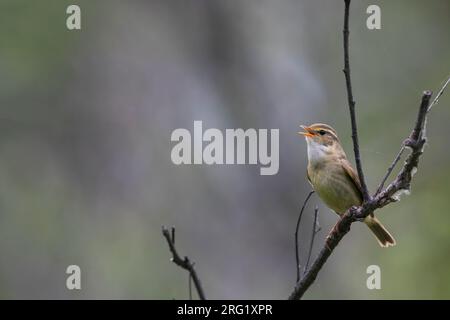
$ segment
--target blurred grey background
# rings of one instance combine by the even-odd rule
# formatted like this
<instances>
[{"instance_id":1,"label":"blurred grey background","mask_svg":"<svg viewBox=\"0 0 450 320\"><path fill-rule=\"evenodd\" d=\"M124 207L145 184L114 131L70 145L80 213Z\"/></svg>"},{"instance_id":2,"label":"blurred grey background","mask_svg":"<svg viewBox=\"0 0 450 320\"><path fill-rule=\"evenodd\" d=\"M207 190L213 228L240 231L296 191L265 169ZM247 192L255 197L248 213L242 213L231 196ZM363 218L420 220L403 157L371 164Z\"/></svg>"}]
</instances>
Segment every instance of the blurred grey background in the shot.
<instances>
[{"instance_id":1,"label":"blurred grey background","mask_svg":"<svg viewBox=\"0 0 450 320\"><path fill-rule=\"evenodd\" d=\"M343 1L255 0L49 1L1 0L0 5L0 263L0 298L101 298L188 299L188 275L169 261L170 255L160 225L177 226L177 249L194 260L208 297L219 299L285 299L295 284L294 228L300 207L310 188L306 179L306 143L296 134L299 124L326 122L336 128L348 154L353 159L344 81L342 39ZM423 89L438 90L450 72L450 1L391 1L354 1L351 8L350 33L351 64L365 175L373 192L413 124ZM378 216L398 240L396 248L382 250L363 224L355 224L328 262L305 298L343 299L408 298L450 299L450 218L449 205L450 177L448 140L450 115L450 96L448 91L433 110L428 123L429 141L409 196L379 212ZM222 166L172 165L170 133L178 127L193 130L193 120L202 120L205 128L280 128L280 170L276 176L259 176L259 166L240 165ZM319 221L322 228L316 241L314 256L337 218L314 195L304 218L301 233L302 264L305 262L315 203L320 205ZM82 8L82 31L66 30L66 7L74 2ZM78 264L82 271L82 291L70 291L65 288L67 265ZM375 263L382 267L382 290L366 289L366 267ZM366 8L371 4L380 5L382 30L366 29Z\"/></svg>"}]
</instances>

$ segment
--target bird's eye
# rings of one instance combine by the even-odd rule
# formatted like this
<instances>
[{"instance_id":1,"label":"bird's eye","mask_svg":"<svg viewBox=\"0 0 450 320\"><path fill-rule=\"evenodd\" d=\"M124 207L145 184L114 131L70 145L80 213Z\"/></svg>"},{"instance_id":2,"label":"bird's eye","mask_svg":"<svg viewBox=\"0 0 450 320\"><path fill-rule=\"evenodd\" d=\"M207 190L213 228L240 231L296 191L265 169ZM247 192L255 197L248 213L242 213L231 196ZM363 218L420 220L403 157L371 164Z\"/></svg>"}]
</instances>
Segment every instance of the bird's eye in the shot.
<instances>
[{"instance_id":1,"label":"bird's eye","mask_svg":"<svg viewBox=\"0 0 450 320\"><path fill-rule=\"evenodd\" d=\"M322 136L326 134L326 131L324 130L320 130L319 132L320 136L321 134Z\"/></svg>"}]
</instances>

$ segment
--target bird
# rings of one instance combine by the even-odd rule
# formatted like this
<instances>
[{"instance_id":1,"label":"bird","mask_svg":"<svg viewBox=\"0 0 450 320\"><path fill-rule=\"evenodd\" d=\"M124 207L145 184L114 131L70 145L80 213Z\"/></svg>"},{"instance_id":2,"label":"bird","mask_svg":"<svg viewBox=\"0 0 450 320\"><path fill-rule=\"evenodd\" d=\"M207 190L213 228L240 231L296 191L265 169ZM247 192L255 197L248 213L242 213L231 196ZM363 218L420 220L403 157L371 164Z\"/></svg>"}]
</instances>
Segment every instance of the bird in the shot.
<instances>
[{"instance_id":1,"label":"bird","mask_svg":"<svg viewBox=\"0 0 450 320\"><path fill-rule=\"evenodd\" d=\"M304 132L297 132L305 137L307 144L307 154L308 158L307 173L307 177L311 186L328 208L334 211L340 216L344 215L347 210L353 206L360 206L363 201L363 194L359 178L348 159L344 150L340 142L336 131L331 126L321 123L316 123L308 126L300 125ZM375 236L380 246L385 247L396 246L396 241L393 237L376 217L371 212L363 221L369 228Z\"/></svg>"}]
</instances>

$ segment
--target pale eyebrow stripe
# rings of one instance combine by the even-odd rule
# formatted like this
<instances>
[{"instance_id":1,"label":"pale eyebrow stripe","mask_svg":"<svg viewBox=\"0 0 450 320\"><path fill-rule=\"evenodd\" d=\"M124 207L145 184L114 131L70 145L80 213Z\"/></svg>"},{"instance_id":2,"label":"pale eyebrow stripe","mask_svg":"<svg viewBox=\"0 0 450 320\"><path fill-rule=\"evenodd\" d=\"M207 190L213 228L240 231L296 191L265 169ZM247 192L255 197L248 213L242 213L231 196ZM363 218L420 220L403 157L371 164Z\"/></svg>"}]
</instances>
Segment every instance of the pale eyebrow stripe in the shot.
<instances>
[{"instance_id":1,"label":"pale eyebrow stripe","mask_svg":"<svg viewBox=\"0 0 450 320\"><path fill-rule=\"evenodd\" d=\"M319 127L320 128L316 128L315 131L318 132L322 130L323 130L330 134L338 140L338 138L336 134L331 130L327 128Z\"/></svg>"}]
</instances>

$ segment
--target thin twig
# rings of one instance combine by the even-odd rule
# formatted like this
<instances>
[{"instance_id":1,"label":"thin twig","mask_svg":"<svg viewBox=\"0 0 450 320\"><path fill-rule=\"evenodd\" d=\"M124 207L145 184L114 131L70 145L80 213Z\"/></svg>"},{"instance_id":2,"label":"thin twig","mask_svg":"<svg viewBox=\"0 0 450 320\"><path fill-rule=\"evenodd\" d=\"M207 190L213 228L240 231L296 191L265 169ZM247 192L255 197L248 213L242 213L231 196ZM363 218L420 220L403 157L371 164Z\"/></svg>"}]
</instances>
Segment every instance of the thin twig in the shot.
<instances>
[{"instance_id":1,"label":"thin twig","mask_svg":"<svg viewBox=\"0 0 450 320\"><path fill-rule=\"evenodd\" d=\"M304 201L297 221L295 233L295 242L296 262L296 267L297 283L300 279L300 274L299 255L298 236L298 234L299 228L303 213L307 203L314 192L315 191L310 191L310 192Z\"/></svg>"},{"instance_id":2,"label":"thin twig","mask_svg":"<svg viewBox=\"0 0 450 320\"><path fill-rule=\"evenodd\" d=\"M427 112L429 112L433 106L439 102L439 98L441 97L445 90L447 86L450 82L450 75L445 82L443 86L438 93L429 106Z\"/></svg>"},{"instance_id":3,"label":"thin twig","mask_svg":"<svg viewBox=\"0 0 450 320\"><path fill-rule=\"evenodd\" d=\"M309 271L308 270L310 260L313 248L315 238L320 229L320 226L318 230L317 228L317 224L318 212L319 209L318 206L316 206L314 212L314 220L312 233L309 250L306 264L305 268L305 272Z\"/></svg>"},{"instance_id":4,"label":"thin twig","mask_svg":"<svg viewBox=\"0 0 450 320\"><path fill-rule=\"evenodd\" d=\"M382 190L388 178L397 164L401 158L402 155L406 148L405 143L403 143L402 147L389 168L388 168L387 172L376 191L375 195L378 195ZM450 81L450 77L448 77L444 84L441 88L440 90L433 100L429 105L427 112L429 112L433 106L437 104L439 102L439 98L441 97Z\"/></svg>"},{"instance_id":5,"label":"thin twig","mask_svg":"<svg viewBox=\"0 0 450 320\"><path fill-rule=\"evenodd\" d=\"M189 272L188 289L189 287L189 300L192 300L192 276Z\"/></svg>"},{"instance_id":6,"label":"thin twig","mask_svg":"<svg viewBox=\"0 0 450 320\"><path fill-rule=\"evenodd\" d=\"M349 51L349 14L350 0L345 0L345 6L344 23L343 34L344 56L344 67L343 71L345 75L346 85L350 115L351 120L352 134L353 146L356 166L362 190L363 198L364 202L369 200L370 197L363 172L359 147L357 124L356 120L355 111L355 102L353 96L350 72Z\"/></svg>"},{"instance_id":7,"label":"thin twig","mask_svg":"<svg viewBox=\"0 0 450 320\"><path fill-rule=\"evenodd\" d=\"M205 295L199 279L196 272L194 268L194 264L193 264L186 255L183 260L179 255L175 247L174 241L175 237L175 228L172 227L171 232L163 226L162 229L163 236L166 238L170 250L172 254L172 259L170 260L180 267L188 271L193 281L197 291L198 295L201 300L206 300Z\"/></svg>"},{"instance_id":8,"label":"thin twig","mask_svg":"<svg viewBox=\"0 0 450 320\"><path fill-rule=\"evenodd\" d=\"M388 178L397 164L401 158L402 155L405 150L405 145L403 144L400 150L392 163L388 169L387 172L379 185L375 194L376 195L378 195L382 190Z\"/></svg>"}]
</instances>

